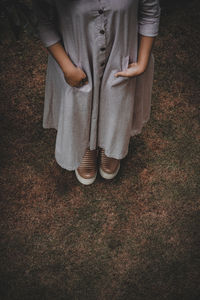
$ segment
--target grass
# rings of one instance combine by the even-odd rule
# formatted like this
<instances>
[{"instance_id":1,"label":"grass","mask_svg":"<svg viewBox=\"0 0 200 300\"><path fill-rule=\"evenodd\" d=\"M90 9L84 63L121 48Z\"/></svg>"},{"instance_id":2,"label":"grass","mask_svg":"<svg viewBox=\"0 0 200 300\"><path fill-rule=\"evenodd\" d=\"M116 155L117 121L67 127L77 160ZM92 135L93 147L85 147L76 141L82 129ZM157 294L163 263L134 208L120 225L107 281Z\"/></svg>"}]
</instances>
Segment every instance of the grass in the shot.
<instances>
[{"instance_id":1,"label":"grass","mask_svg":"<svg viewBox=\"0 0 200 300\"><path fill-rule=\"evenodd\" d=\"M1 273L0 299L4 300L33 299L61 300L72 299L161 300L176 300L199 299L200 295L199 277L200 259L199 243L200 239L200 172L199 113L200 79L198 70L200 66L198 30L200 5L198 1L194 0L189 2L161 2L163 6L159 36L154 47L155 63L155 71L151 117L141 134L132 138L128 155L123 161L119 175L109 183L98 176L94 185L85 187L78 183L73 172L62 169L55 161L54 152L56 133L55 129L42 129L42 116L44 96L44 85L47 56L39 41L24 34L20 41L8 40L4 45L0 45L1 57L1 156Z\"/></svg>"}]
</instances>

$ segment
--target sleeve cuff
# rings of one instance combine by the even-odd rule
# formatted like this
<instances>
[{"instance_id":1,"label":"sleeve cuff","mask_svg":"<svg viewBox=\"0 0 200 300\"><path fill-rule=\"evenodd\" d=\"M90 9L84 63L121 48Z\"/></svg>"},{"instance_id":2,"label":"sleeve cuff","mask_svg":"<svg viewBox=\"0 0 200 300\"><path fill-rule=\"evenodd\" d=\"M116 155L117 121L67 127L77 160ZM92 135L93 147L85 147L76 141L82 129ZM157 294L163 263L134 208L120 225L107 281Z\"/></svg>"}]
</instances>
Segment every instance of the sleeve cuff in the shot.
<instances>
[{"instance_id":1,"label":"sleeve cuff","mask_svg":"<svg viewBox=\"0 0 200 300\"><path fill-rule=\"evenodd\" d=\"M49 47L58 42L62 40L61 37L57 31L53 28L46 28L46 26L41 26L39 29L39 37L42 43L45 47Z\"/></svg>"},{"instance_id":2,"label":"sleeve cuff","mask_svg":"<svg viewBox=\"0 0 200 300\"><path fill-rule=\"evenodd\" d=\"M152 25L154 24L151 25L149 24L145 24L143 25L139 25L138 29L138 33L144 36L153 37L157 36L159 32L159 28L157 27L160 27L156 24Z\"/></svg>"}]
</instances>

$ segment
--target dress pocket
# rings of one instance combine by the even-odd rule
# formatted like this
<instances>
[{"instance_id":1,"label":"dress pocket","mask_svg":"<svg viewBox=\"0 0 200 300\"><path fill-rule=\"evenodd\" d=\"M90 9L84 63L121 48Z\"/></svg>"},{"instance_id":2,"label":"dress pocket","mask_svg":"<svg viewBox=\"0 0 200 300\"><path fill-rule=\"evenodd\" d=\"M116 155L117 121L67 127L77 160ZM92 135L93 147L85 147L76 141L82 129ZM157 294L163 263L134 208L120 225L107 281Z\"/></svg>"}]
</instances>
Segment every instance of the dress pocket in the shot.
<instances>
[{"instance_id":1,"label":"dress pocket","mask_svg":"<svg viewBox=\"0 0 200 300\"><path fill-rule=\"evenodd\" d=\"M129 77L125 77L119 76L120 77L115 77L114 74L120 71L123 71L127 69L129 64L129 57L130 59L129 55L127 56L122 56L121 59L121 63L120 67L121 69L119 70L115 69L111 71L111 79L112 77L111 86L114 87L120 85L122 85L128 83L130 78Z\"/></svg>"},{"instance_id":2,"label":"dress pocket","mask_svg":"<svg viewBox=\"0 0 200 300\"><path fill-rule=\"evenodd\" d=\"M86 92L84 93L90 92L92 88L90 82L89 78L86 79L88 79L88 83L83 85L79 87L72 87L75 91ZM86 75L87 77L87 73L86 73L80 60L79 60L77 64L75 65L78 67L82 69Z\"/></svg>"},{"instance_id":3,"label":"dress pocket","mask_svg":"<svg viewBox=\"0 0 200 300\"><path fill-rule=\"evenodd\" d=\"M92 90L92 82L89 77L88 79L88 83L83 85L79 87L74 87L70 86L71 91L71 95L74 107L75 107L76 112L85 111L89 112L91 108ZM81 62L80 61L75 65L78 67L82 69L85 73L87 76L87 74L84 69Z\"/></svg>"}]
</instances>

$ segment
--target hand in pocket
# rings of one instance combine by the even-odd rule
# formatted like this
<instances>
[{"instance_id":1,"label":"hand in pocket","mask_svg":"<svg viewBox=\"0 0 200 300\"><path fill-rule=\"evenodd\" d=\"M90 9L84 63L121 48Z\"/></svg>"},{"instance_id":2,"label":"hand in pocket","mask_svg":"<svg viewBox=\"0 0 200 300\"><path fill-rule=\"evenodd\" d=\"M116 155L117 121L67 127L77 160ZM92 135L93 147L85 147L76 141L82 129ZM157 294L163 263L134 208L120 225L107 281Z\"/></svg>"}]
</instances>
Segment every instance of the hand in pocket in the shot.
<instances>
[{"instance_id":1,"label":"hand in pocket","mask_svg":"<svg viewBox=\"0 0 200 300\"><path fill-rule=\"evenodd\" d=\"M80 87L86 84L88 84L88 79L86 73L79 67L73 66L72 68L68 69L68 71L64 73L64 76L66 81L70 86L75 87Z\"/></svg>"}]
</instances>

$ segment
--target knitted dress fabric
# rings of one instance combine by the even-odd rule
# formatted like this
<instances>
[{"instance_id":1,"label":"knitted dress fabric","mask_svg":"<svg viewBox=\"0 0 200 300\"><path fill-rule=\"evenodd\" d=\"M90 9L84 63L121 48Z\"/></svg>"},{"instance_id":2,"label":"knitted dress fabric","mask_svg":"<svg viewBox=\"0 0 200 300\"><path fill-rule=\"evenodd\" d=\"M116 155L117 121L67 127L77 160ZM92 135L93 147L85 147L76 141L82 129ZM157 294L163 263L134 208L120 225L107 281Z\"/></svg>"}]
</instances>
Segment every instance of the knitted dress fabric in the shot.
<instances>
[{"instance_id":1,"label":"knitted dress fabric","mask_svg":"<svg viewBox=\"0 0 200 300\"><path fill-rule=\"evenodd\" d=\"M154 57L151 53L147 69L142 75L135 77L115 77L114 73L127 69L129 63L137 62L138 52L138 34L151 37L158 36L160 13L159 0L54 0L33 0L35 9L38 19L38 30L40 38L44 46L48 47L60 41L74 65L81 67L88 77L88 83L79 88L70 86L66 81L60 67L52 55L48 53L48 60L46 76L43 121L43 128L55 128L57 132L55 146L55 157L58 164L68 170L75 170L80 164L85 152L88 146L92 150L101 147L105 149L105 154L110 157L121 159L127 155L131 136L141 133L143 126L150 119L152 89L154 68Z\"/></svg>"}]
</instances>

